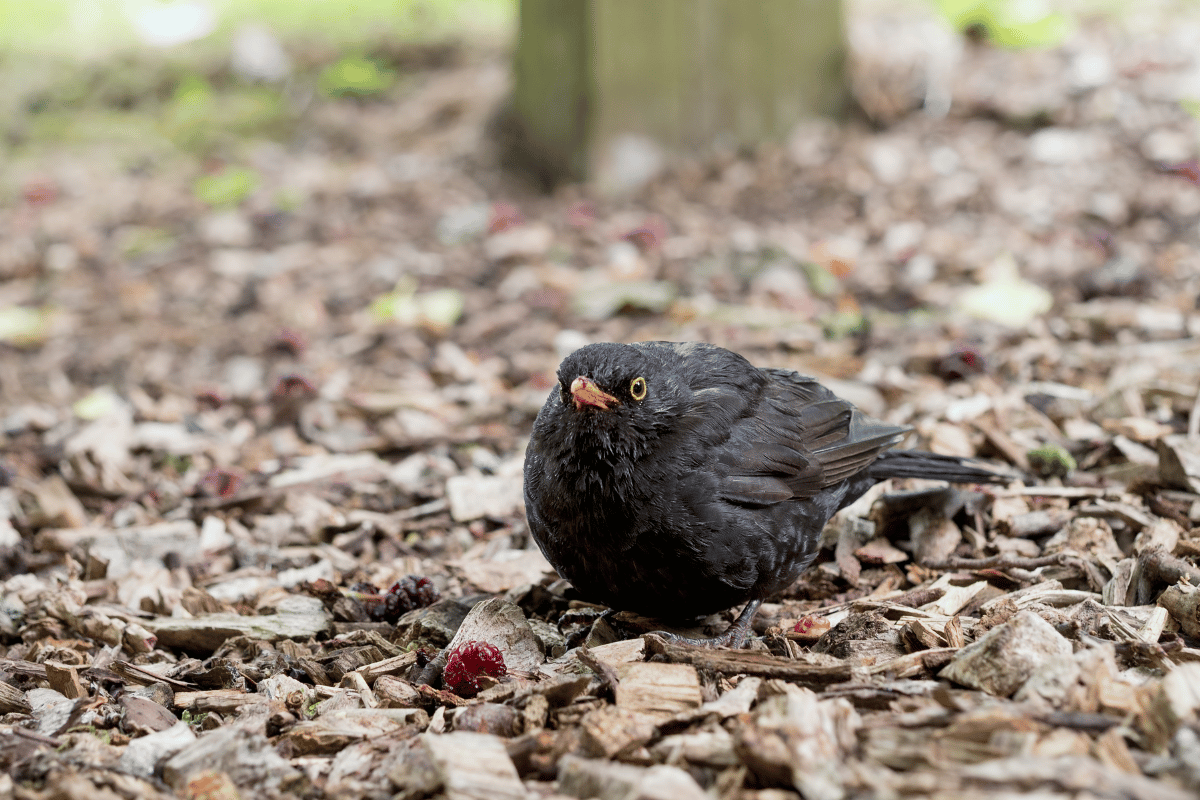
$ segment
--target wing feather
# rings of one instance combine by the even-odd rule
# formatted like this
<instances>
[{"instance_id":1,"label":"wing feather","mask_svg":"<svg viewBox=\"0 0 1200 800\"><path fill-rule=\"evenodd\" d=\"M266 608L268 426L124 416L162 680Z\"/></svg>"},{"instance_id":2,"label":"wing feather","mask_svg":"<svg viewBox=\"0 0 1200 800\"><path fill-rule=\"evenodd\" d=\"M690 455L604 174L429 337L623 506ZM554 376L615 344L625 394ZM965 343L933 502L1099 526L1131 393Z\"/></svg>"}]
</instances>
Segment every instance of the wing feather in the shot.
<instances>
[{"instance_id":1,"label":"wing feather","mask_svg":"<svg viewBox=\"0 0 1200 800\"><path fill-rule=\"evenodd\" d=\"M759 403L749 405L744 416L735 421L729 438L721 444L718 459L724 475L720 493L727 501L749 505L764 505L796 498L808 498L865 470L885 450L897 444L910 429L885 423L858 410L849 402L837 397L814 379L784 370L764 370L768 379Z\"/></svg>"}]
</instances>

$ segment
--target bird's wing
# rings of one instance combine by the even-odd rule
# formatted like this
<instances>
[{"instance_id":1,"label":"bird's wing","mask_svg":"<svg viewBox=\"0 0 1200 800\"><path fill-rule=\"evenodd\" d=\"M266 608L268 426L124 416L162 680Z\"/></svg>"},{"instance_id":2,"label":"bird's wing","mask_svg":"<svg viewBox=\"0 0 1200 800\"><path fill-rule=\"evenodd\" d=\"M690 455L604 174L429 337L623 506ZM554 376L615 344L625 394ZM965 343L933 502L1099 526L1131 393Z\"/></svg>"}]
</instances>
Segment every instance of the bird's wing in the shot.
<instances>
[{"instance_id":1,"label":"bird's wing","mask_svg":"<svg viewBox=\"0 0 1200 800\"><path fill-rule=\"evenodd\" d=\"M729 437L718 447L717 460L723 474L720 495L731 502L750 505L767 505L795 498L808 498L864 470L886 449L898 443L909 428L891 425L870 417L814 380L786 370L764 370L768 379L758 403L732 425Z\"/></svg>"}]
</instances>

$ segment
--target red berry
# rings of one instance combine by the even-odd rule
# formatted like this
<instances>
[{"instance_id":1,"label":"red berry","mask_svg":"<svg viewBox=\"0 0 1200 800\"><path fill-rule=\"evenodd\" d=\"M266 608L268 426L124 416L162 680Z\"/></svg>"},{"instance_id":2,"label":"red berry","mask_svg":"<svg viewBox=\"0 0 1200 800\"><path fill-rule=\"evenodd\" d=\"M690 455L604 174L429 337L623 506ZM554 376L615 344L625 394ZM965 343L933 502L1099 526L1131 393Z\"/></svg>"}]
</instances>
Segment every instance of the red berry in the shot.
<instances>
[{"instance_id":1,"label":"red berry","mask_svg":"<svg viewBox=\"0 0 1200 800\"><path fill-rule=\"evenodd\" d=\"M450 653L443 675L444 683L460 696L467 697L475 695L480 689L479 678L484 675L496 678L506 675L507 671L501 651L493 645L479 641L468 641L459 645Z\"/></svg>"}]
</instances>

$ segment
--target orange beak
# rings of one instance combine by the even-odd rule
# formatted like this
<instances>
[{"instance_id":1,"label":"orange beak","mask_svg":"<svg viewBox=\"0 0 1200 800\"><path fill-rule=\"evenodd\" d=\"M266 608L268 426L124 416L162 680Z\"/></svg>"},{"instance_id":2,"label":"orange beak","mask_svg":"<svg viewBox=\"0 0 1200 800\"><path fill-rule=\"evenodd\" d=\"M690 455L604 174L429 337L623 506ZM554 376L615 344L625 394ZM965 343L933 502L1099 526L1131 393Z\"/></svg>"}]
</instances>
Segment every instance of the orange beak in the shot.
<instances>
[{"instance_id":1,"label":"orange beak","mask_svg":"<svg viewBox=\"0 0 1200 800\"><path fill-rule=\"evenodd\" d=\"M601 390L597 384L586 376L579 376L572 382L570 390L577 410L589 405L607 411L611 404L620 403L615 397Z\"/></svg>"}]
</instances>

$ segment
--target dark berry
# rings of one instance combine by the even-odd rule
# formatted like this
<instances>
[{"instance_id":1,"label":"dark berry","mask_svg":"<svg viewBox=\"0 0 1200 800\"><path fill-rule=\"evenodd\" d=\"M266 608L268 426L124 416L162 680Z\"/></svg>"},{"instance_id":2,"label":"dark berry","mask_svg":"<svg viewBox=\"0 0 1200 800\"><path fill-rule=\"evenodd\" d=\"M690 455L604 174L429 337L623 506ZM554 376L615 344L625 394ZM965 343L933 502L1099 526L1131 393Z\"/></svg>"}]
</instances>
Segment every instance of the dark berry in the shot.
<instances>
[{"instance_id":1,"label":"dark berry","mask_svg":"<svg viewBox=\"0 0 1200 800\"><path fill-rule=\"evenodd\" d=\"M376 621L395 623L406 612L431 605L441 598L436 586L429 577L409 575L397 582L385 593L380 595L375 587L369 584L356 584L352 590L361 592L365 595L375 595L361 598L369 616Z\"/></svg>"},{"instance_id":2,"label":"dark berry","mask_svg":"<svg viewBox=\"0 0 1200 800\"><path fill-rule=\"evenodd\" d=\"M195 399L198 408L202 410L214 410L219 408L224 404L225 400L221 394L214 389L203 389L196 392Z\"/></svg>"},{"instance_id":3,"label":"dark berry","mask_svg":"<svg viewBox=\"0 0 1200 800\"><path fill-rule=\"evenodd\" d=\"M270 352L297 358L303 355L307 346L303 337L298 332L285 328L280 330L269 346Z\"/></svg>"},{"instance_id":4,"label":"dark berry","mask_svg":"<svg viewBox=\"0 0 1200 800\"><path fill-rule=\"evenodd\" d=\"M281 377L273 388L270 399L274 424L293 424L298 420L303 407L318 396L318 391L312 382L300 375L290 374Z\"/></svg>"},{"instance_id":5,"label":"dark berry","mask_svg":"<svg viewBox=\"0 0 1200 800\"><path fill-rule=\"evenodd\" d=\"M203 476L197 486L198 493L207 496L228 499L236 495L243 483L242 477L234 471L215 467Z\"/></svg>"},{"instance_id":6,"label":"dark berry","mask_svg":"<svg viewBox=\"0 0 1200 800\"><path fill-rule=\"evenodd\" d=\"M461 697L473 697L480 689L479 678L485 675L495 678L499 678L507 673L501 651L493 645L479 641L468 641L459 645L450 653L443 674L444 684Z\"/></svg>"}]
</instances>

